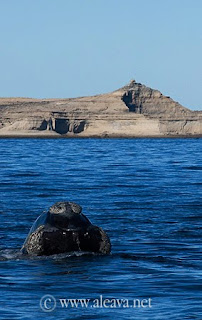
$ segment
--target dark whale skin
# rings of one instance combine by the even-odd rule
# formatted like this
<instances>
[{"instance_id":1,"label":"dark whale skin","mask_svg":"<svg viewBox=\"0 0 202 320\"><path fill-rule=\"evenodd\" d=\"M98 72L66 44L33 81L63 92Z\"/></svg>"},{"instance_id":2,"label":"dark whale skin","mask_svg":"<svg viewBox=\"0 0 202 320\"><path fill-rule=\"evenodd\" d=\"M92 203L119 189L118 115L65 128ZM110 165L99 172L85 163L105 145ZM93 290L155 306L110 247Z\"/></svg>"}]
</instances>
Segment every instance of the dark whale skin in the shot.
<instances>
[{"instance_id":1,"label":"dark whale skin","mask_svg":"<svg viewBox=\"0 0 202 320\"><path fill-rule=\"evenodd\" d=\"M82 208L74 202L58 202L50 207L48 212L40 215L36 220L30 230L21 250L23 254L34 255L49 255L62 253L76 251L84 251L105 254L109 254L111 250L111 245L109 237L102 228L92 225L86 216L82 212Z\"/></svg>"}]
</instances>

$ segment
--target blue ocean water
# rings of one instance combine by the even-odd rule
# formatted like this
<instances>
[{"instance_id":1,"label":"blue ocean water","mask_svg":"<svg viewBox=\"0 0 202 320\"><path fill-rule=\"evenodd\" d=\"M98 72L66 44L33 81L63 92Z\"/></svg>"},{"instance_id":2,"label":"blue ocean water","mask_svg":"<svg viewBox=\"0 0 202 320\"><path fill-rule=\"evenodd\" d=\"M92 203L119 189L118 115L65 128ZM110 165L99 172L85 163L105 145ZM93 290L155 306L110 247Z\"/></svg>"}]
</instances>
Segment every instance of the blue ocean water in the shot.
<instances>
[{"instance_id":1,"label":"blue ocean water","mask_svg":"<svg viewBox=\"0 0 202 320\"><path fill-rule=\"evenodd\" d=\"M0 318L5 320L20 319L134 319L142 320L163 319L171 320L202 319L202 310L200 305L201 255L201 193L202 179L201 175L202 165L201 160L202 140L198 139L0 139L0 146L0 260ZM43 257L28 258L21 255L19 250L34 220L55 201L75 201L83 207L83 211L91 221L108 232L112 245L112 254L107 256L84 254L65 254ZM130 307L62 307L59 299L100 299L101 294L103 299L124 299L130 303ZM40 299L45 295L52 295L56 301L56 308L51 312L44 312L40 305ZM134 299L150 299L151 306L132 308ZM52 301L47 299L47 307L52 308Z\"/></svg>"}]
</instances>

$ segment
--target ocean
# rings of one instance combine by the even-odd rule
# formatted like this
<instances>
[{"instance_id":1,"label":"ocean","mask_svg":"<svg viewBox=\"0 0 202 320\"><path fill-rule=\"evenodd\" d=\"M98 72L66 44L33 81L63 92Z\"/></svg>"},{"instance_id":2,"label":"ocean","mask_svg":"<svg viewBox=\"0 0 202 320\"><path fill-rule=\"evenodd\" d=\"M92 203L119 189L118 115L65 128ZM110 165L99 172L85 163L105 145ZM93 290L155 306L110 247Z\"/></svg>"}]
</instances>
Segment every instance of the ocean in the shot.
<instances>
[{"instance_id":1,"label":"ocean","mask_svg":"<svg viewBox=\"0 0 202 320\"><path fill-rule=\"evenodd\" d=\"M94 319L181 320L202 319L200 283L201 279L201 208L202 164L201 159L202 139L190 139L0 139L0 256L0 319L7 320L18 319L22 320L43 319ZM112 253L106 256L76 252L45 257L29 257L21 255L20 249L35 219L57 201L73 201L81 205L84 213L92 223L101 227L108 233L112 244Z\"/></svg>"}]
</instances>

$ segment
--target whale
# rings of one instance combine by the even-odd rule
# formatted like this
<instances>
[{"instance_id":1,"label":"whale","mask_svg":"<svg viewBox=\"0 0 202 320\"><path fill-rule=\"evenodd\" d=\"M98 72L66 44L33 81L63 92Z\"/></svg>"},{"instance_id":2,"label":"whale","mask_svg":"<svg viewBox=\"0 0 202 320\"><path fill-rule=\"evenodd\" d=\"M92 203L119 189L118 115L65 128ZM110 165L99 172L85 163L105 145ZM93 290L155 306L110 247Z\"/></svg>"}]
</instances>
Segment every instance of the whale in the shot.
<instances>
[{"instance_id":1,"label":"whale","mask_svg":"<svg viewBox=\"0 0 202 320\"><path fill-rule=\"evenodd\" d=\"M71 252L80 251L104 254L109 254L111 251L111 243L108 235L102 228L92 224L88 218L82 213L82 207L74 202L64 201L66 202L58 202L51 206L48 211L40 215L33 224L20 251L24 254L40 256L45 255L50 255Z\"/></svg>"}]
</instances>

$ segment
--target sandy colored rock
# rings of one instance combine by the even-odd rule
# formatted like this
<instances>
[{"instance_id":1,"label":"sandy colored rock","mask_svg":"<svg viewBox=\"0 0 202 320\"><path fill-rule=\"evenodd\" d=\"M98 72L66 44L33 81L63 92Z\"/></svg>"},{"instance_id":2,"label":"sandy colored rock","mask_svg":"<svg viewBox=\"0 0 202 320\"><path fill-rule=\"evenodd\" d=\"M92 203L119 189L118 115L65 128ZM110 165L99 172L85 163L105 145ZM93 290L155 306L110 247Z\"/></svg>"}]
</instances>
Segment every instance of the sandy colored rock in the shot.
<instances>
[{"instance_id":1,"label":"sandy colored rock","mask_svg":"<svg viewBox=\"0 0 202 320\"><path fill-rule=\"evenodd\" d=\"M136 137L195 136L202 136L202 130L201 122L202 116L202 112L189 110L173 100L169 97L163 95L160 91L149 88L133 80L129 84L113 92L105 94L93 96L67 99L41 99L19 98L0 98L0 137L11 136L70 137Z\"/></svg>"}]
</instances>

